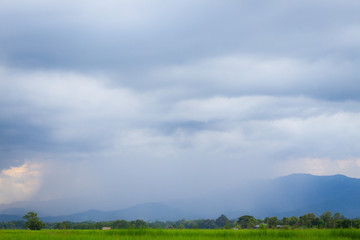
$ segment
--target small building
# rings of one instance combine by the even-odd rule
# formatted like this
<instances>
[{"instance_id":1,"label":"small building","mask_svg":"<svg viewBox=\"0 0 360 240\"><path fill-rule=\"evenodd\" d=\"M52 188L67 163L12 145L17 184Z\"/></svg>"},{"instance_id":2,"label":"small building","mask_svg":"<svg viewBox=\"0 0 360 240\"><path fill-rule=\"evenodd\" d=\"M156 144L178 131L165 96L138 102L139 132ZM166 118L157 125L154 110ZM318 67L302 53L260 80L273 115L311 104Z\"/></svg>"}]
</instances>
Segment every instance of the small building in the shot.
<instances>
[{"instance_id":1,"label":"small building","mask_svg":"<svg viewBox=\"0 0 360 240\"><path fill-rule=\"evenodd\" d=\"M111 230L111 227L102 227L102 230Z\"/></svg>"},{"instance_id":2,"label":"small building","mask_svg":"<svg viewBox=\"0 0 360 240\"><path fill-rule=\"evenodd\" d=\"M266 229L267 228L267 224L263 223L256 225L252 228L255 229Z\"/></svg>"}]
</instances>

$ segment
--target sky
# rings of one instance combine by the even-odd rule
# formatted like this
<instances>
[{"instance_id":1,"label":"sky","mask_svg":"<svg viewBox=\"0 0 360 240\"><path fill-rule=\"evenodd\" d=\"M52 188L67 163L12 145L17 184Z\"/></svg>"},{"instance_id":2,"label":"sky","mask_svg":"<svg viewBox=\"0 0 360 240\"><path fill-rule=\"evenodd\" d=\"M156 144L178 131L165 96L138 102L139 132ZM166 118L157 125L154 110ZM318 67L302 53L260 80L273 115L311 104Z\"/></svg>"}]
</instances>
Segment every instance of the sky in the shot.
<instances>
[{"instance_id":1,"label":"sky","mask_svg":"<svg viewBox=\"0 0 360 240\"><path fill-rule=\"evenodd\" d=\"M201 197L225 189L235 188L244 182L262 179L269 179L294 173L309 173L319 175L343 174L360 179L360 2L356 0L273 0L267 1L251 0L205 1L171 0L103 0L55 1L33 0L0 0L0 204L18 201L67 199L92 199L94 208L105 205L110 209L117 209L145 202Z\"/></svg>"}]
</instances>

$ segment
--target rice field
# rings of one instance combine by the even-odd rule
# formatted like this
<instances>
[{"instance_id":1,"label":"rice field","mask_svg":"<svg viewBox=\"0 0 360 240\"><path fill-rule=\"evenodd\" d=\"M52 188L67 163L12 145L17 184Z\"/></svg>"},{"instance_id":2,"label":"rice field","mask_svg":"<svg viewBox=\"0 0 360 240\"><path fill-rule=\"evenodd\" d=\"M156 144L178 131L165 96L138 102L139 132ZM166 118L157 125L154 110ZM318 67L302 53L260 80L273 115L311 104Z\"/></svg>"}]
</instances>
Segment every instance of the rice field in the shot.
<instances>
[{"instance_id":1,"label":"rice field","mask_svg":"<svg viewBox=\"0 0 360 240\"><path fill-rule=\"evenodd\" d=\"M94 239L105 240L111 239L118 240L148 240L160 240L164 239L171 240L185 240L183 239L198 240L237 239L264 239L268 240L277 239L347 239L360 239L360 230L356 229L342 229L330 230L326 229L322 230L315 229L303 230L221 230L174 230L136 229L132 230L127 230L50 230L33 231L27 230L0 230L0 240L11 240L15 239L20 240L44 240L48 239L57 240L70 240L74 239L79 240L90 240Z\"/></svg>"}]
</instances>

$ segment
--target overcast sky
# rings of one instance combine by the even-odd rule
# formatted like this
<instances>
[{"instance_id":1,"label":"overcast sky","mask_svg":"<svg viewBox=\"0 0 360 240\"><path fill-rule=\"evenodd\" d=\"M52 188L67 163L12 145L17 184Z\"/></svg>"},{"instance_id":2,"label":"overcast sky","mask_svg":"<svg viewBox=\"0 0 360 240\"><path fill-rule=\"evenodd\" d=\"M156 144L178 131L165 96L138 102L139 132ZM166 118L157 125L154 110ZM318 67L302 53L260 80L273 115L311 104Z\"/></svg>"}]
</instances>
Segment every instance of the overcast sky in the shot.
<instances>
[{"instance_id":1,"label":"overcast sky","mask_svg":"<svg viewBox=\"0 0 360 240\"><path fill-rule=\"evenodd\" d=\"M110 208L119 208L149 201L161 201L212 194L222 188L234 188L244 181L270 178L301 172L323 175L342 174L360 178L360 2L356 0L272 0L268 1L250 0L205 1L171 0L120 0L84 1L1 0L0 8L0 203L28 200L93 197L109 203Z\"/></svg>"}]
</instances>

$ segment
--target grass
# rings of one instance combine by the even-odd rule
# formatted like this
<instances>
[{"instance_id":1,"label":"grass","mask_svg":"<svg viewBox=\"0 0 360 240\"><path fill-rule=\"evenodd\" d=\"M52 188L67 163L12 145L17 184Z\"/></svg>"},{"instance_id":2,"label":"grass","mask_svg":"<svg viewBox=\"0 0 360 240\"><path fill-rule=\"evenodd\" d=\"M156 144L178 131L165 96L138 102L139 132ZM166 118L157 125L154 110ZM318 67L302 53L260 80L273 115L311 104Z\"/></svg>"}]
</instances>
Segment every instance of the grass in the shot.
<instances>
[{"instance_id":1,"label":"grass","mask_svg":"<svg viewBox=\"0 0 360 240\"><path fill-rule=\"evenodd\" d=\"M45 240L49 239L54 240L90 240L94 239L99 240L162 240L183 240L187 239L192 240L204 240L233 239L256 239L272 240L275 239L329 239L360 239L360 230L356 229L319 230L315 229L303 230L227 230L178 230L138 229L130 230L108 230L104 231L100 230L43 230L39 231L21 230L0 230L0 240Z\"/></svg>"}]
</instances>

